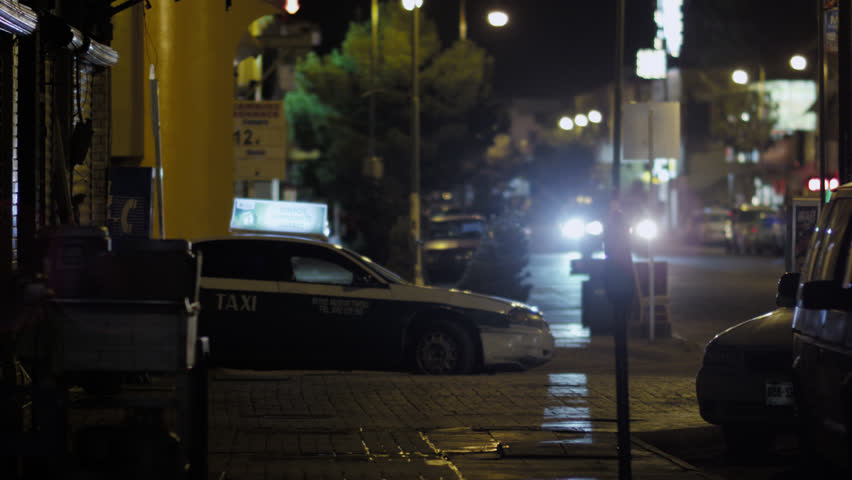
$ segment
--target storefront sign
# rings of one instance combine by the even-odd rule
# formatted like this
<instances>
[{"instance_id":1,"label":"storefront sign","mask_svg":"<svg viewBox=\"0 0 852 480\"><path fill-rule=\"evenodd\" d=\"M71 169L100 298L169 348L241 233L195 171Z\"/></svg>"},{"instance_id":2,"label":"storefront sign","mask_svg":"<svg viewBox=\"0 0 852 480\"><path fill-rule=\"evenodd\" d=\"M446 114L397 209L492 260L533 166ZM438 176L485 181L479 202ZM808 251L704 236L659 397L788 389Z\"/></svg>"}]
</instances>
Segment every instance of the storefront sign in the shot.
<instances>
[{"instance_id":1,"label":"storefront sign","mask_svg":"<svg viewBox=\"0 0 852 480\"><path fill-rule=\"evenodd\" d=\"M793 199L792 211L790 215L792 219L791 224L792 228L787 230L790 232L790 264L787 265L787 271L794 272L801 272L807 251L817 220L818 198L808 197L798 197Z\"/></svg>"},{"instance_id":2,"label":"storefront sign","mask_svg":"<svg viewBox=\"0 0 852 480\"><path fill-rule=\"evenodd\" d=\"M839 8L836 0L824 2L824 44L826 52L838 52L838 45L837 36L839 21Z\"/></svg>"},{"instance_id":3,"label":"storefront sign","mask_svg":"<svg viewBox=\"0 0 852 480\"><path fill-rule=\"evenodd\" d=\"M235 101L233 113L234 171L236 180L265 180L286 178L286 157L287 135L286 119L282 101Z\"/></svg>"}]
</instances>

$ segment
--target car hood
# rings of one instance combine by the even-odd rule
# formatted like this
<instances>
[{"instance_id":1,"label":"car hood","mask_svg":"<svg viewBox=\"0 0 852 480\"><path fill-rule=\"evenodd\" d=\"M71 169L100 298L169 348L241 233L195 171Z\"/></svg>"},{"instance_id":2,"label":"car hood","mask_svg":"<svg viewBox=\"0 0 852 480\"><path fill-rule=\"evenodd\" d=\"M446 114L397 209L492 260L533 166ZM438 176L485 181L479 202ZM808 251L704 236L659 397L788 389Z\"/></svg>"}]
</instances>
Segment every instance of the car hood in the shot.
<instances>
[{"instance_id":1,"label":"car hood","mask_svg":"<svg viewBox=\"0 0 852 480\"><path fill-rule=\"evenodd\" d=\"M424 249L428 251L437 251L462 248L473 249L477 248L480 242L480 239L440 239L438 240L429 240L424 243Z\"/></svg>"},{"instance_id":2,"label":"car hood","mask_svg":"<svg viewBox=\"0 0 852 480\"><path fill-rule=\"evenodd\" d=\"M768 347L781 347L792 346L792 330L793 308L781 307L775 310L733 326L718 334L712 341L723 346Z\"/></svg>"},{"instance_id":3,"label":"car hood","mask_svg":"<svg viewBox=\"0 0 852 480\"><path fill-rule=\"evenodd\" d=\"M442 304L464 309L472 309L497 313L505 313L514 308L525 308L537 312L538 308L523 303L504 298L453 289L427 286L418 286L406 284L394 284L392 288L394 296L397 300Z\"/></svg>"}]
</instances>

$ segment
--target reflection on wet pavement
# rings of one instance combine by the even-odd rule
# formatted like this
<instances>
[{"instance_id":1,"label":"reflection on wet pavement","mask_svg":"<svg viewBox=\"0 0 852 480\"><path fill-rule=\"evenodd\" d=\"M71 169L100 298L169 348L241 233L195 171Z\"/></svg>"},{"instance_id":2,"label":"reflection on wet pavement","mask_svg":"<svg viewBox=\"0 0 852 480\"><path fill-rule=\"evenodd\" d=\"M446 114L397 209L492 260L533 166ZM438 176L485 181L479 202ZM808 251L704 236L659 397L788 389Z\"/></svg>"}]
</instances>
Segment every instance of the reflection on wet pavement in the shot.
<instances>
[{"instance_id":1,"label":"reflection on wet pavement","mask_svg":"<svg viewBox=\"0 0 852 480\"><path fill-rule=\"evenodd\" d=\"M590 338L589 329L578 323L564 323L560 324L550 324L552 333L555 339L557 348L580 348L589 344Z\"/></svg>"},{"instance_id":2,"label":"reflection on wet pavement","mask_svg":"<svg viewBox=\"0 0 852 480\"><path fill-rule=\"evenodd\" d=\"M533 286L528 303L536 306L544 312L544 317L550 325L558 348L579 348L589 344L589 329L582 326L581 319L582 314L581 303L582 282L588 279L588 275L571 273L571 261L582 258L578 251L559 253L533 254L530 258L530 282ZM592 257L600 258L602 251Z\"/></svg>"},{"instance_id":3,"label":"reflection on wet pavement","mask_svg":"<svg viewBox=\"0 0 852 480\"><path fill-rule=\"evenodd\" d=\"M566 403L572 403L576 405L564 405L544 407L542 429L561 432L574 432L583 435L559 440L561 443L580 444L592 444L593 427L591 421L592 417L588 403L589 393L586 374L580 373L558 373L548 375L549 386L548 391L548 398L557 399Z\"/></svg>"}]
</instances>

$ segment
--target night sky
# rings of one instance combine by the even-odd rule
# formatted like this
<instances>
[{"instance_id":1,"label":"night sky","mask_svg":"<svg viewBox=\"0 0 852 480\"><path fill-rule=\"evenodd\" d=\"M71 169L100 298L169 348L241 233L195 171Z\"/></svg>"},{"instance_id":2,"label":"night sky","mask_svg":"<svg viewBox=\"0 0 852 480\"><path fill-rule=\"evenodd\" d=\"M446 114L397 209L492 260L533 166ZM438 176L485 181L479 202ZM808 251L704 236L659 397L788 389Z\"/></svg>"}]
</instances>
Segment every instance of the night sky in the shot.
<instances>
[{"instance_id":1,"label":"night sky","mask_svg":"<svg viewBox=\"0 0 852 480\"><path fill-rule=\"evenodd\" d=\"M568 98L611 81L614 75L615 35L615 0L467 0L468 38L482 46L496 59L496 88L502 96ZM815 52L816 25L816 0L685 0L685 39L681 61L684 66L712 66L760 60L765 63L780 62L790 54ZM302 10L296 15L319 24L323 31L322 52L339 46L351 20L368 21L370 0L301 0ZM625 0L625 75L632 73L637 48L651 48L655 32L652 15L657 0ZM442 40L447 45L458 37L458 0L424 0L425 14L437 22ZM485 21L486 11L498 6L510 14L510 24L500 30L492 27Z\"/></svg>"}]
</instances>

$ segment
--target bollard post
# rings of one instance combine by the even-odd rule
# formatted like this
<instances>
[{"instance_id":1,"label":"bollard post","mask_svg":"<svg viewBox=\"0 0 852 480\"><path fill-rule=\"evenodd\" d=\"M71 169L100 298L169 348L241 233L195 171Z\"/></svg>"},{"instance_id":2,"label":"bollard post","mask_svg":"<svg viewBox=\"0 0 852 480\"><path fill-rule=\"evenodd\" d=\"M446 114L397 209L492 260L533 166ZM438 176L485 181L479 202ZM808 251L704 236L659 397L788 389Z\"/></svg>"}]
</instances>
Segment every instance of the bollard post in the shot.
<instances>
[{"instance_id":1,"label":"bollard post","mask_svg":"<svg viewBox=\"0 0 852 480\"><path fill-rule=\"evenodd\" d=\"M615 349L616 384L618 440L619 480L632 479L631 466L631 446L629 420L629 395L627 345L627 324L632 304L635 287L632 256L630 249L628 229L622 213L615 203L611 209L609 218L605 231L605 280L607 295L613 306L614 315L613 330Z\"/></svg>"}]
</instances>

